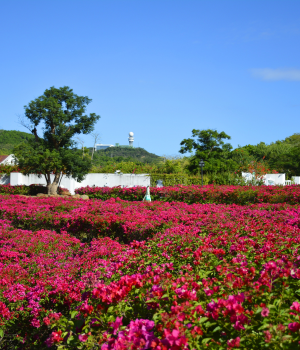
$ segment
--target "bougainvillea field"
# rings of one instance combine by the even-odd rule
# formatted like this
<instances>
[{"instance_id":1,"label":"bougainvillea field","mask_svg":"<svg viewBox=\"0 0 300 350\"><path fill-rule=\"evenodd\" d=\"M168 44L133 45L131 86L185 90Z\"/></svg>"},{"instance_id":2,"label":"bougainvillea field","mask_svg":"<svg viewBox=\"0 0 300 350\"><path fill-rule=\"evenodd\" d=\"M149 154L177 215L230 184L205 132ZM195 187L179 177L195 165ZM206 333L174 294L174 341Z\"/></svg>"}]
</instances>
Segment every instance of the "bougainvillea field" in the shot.
<instances>
[{"instance_id":1,"label":"bougainvillea field","mask_svg":"<svg viewBox=\"0 0 300 350\"><path fill-rule=\"evenodd\" d=\"M173 187L151 188L151 193L152 199L162 201L172 201L183 202L191 204L196 203L207 203L236 204L273 203L284 203L295 204L300 203L300 186L296 185L286 186L233 186L207 185L203 186L195 185L186 186L178 185ZM126 188L116 187L111 188L107 187L83 187L75 190L76 194L87 195L91 198L96 198L106 200L112 197L119 198L130 201L137 201L142 200L145 194L145 189L141 187Z\"/></svg>"},{"instance_id":2,"label":"bougainvillea field","mask_svg":"<svg viewBox=\"0 0 300 350\"><path fill-rule=\"evenodd\" d=\"M100 349L104 350L141 349L171 350L214 349L300 349L300 204L294 203L259 203L249 205L171 202L157 201L149 203L129 201L113 198L104 201L97 199L86 201L82 199L54 197L46 198L34 198L15 195L2 195L0 202L0 349ZM298 187L292 186L297 194Z\"/></svg>"}]
</instances>

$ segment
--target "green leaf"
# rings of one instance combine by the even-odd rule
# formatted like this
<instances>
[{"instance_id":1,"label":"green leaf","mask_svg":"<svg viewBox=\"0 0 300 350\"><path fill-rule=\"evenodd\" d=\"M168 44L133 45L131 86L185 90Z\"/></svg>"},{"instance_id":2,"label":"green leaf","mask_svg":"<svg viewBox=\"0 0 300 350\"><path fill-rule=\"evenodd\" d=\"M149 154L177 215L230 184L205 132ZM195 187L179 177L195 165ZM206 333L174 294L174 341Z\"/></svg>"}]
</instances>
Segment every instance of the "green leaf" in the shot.
<instances>
[{"instance_id":1,"label":"green leaf","mask_svg":"<svg viewBox=\"0 0 300 350\"><path fill-rule=\"evenodd\" d=\"M154 299L149 299L151 300L147 300L146 303L151 303L157 301Z\"/></svg>"},{"instance_id":2,"label":"green leaf","mask_svg":"<svg viewBox=\"0 0 300 350\"><path fill-rule=\"evenodd\" d=\"M107 313L112 313L114 310L114 306L112 306L108 308Z\"/></svg>"},{"instance_id":3,"label":"green leaf","mask_svg":"<svg viewBox=\"0 0 300 350\"><path fill-rule=\"evenodd\" d=\"M255 312L256 314L261 313L262 309L263 308L259 307L258 308Z\"/></svg>"},{"instance_id":4,"label":"green leaf","mask_svg":"<svg viewBox=\"0 0 300 350\"><path fill-rule=\"evenodd\" d=\"M78 313L78 311L72 311L71 314L71 318L74 318Z\"/></svg>"},{"instance_id":5,"label":"green leaf","mask_svg":"<svg viewBox=\"0 0 300 350\"><path fill-rule=\"evenodd\" d=\"M205 344L209 342L212 338L206 338L202 340L202 344Z\"/></svg>"},{"instance_id":6,"label":"green leaf","mask_svg":"<svg viewBox=\"0 0 300 350\"><path fill-rule=\"evenodd\" d=\"M4 330L0 328L0 337L2 338L4 335Z\"/></svg>"},{"instance_id":7,"label":"green leaf","mask_svg":"<svg viewBox=\"0 0 300 350\"><path fill-rule=\"evenodd\" d=\"M213 333L218 331L222 329L220 328L222 327L218 326L213 330Z\"/></svg>"},{"instance_id":8,"label":"green leaf","mask_svg":"<svg viewBox=\"0 0 300 350\"><path fill-rule=\"evenodd\" d=\"M209 319L206 317L201 317L200 322L200 324L206 321L207 320Z\"/></svg>"},{"instance_id":9,"label":"green leaf","mask_svg":"<svg viewBox=\"0 0 300 350\"><path fill-rule=\"evenodd\" d=\"M267 324L263 324L260 328L257 329L260 330L261 330L269 327L269 323L265 323Z\"/></svg>"},{"instance_id":10,"label":"green leaf","mask_svg":"<svg viewBox=\"0 0 300 350\"><path fill-rule=\"evenodd\" d=\"M74 340L74 336L72 335L70 335L67 340L67 344L68 344Z\"/></svg>"}]
</instances>

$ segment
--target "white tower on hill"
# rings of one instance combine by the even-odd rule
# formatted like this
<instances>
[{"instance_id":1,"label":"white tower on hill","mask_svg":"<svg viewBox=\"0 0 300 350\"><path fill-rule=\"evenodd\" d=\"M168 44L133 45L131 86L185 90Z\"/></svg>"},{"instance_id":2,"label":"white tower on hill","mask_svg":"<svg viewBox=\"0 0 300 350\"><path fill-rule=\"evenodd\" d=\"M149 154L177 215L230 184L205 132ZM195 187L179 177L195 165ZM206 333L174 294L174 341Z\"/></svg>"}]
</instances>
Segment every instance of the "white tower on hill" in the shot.
<instances>
[{"instance_id":1,"label":"white tower on hill","mask_svg":"<svg viewBox=\"0 0 300 350\"><path fill-rule=\"evenodd\" d=\"M129 132L129 136L128 141L129 139L129 146L132 146L133 148L134 134L133 132Z\"/></svg>"}]
</instances>

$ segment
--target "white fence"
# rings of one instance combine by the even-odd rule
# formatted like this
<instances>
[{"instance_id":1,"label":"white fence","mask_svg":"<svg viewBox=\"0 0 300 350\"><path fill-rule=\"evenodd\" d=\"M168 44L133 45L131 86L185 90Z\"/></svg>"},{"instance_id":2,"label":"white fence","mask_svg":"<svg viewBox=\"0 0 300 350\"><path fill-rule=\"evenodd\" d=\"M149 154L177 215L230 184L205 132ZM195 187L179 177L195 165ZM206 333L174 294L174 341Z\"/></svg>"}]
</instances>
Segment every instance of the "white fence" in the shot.
<instances>
[{"instance_id":1,"label":"white fence","mask_svg":"<svg viewBox=\"0 0 300 350\"><path fill-rule=\"evenodd\" d=\"M147 174L113 174L91 173L86 175L85 179L80 183L71 178L63 177L60 184L63 187L68 189L72 195L75 193L75 189L88 186L107 187L121 186L122 187L130 187L141 186L143 187L150 186L150 176ZM10 176L0 176L0 185L4 185L11 184L12 186L21 185L28 185L35 184L46 185L45 176L38 177L35 173L28 176L26 176L20 173L11 173ZM285 174L267 174L263 177L265 185L289 185L296 184L300 185L300 176L293 177L292 180L285 180ZM254 176L250 173L242 173L242 175L246 180L251 181ZM53 174L51 180L53 180L54 176Z\"/></svg>"},{"instance_id":2,"label":"white fence","mask_svg":"<svg viewBox=\"0 0 300 350\"><path fill-rule=\"evenodd\" d=\"M80 183L73 179L63 176L59 185L68 189L72 195L75 193L75 189L82 187L90 186L103 187L114 187L116 186L127 187L144 186L142 187L150 186L150 176L147 174L109 174L95 173L91 173L86 175L85 179ZM10 183L12 186L21 185L28 185L35 184L46 185L46 181L44 176L39 177L35 174L31 174L27 176L20 173L10 173ZM54 175L51 175L51 182L54 178Z\"/></svg>"},{"instance_id":3,"label":"white fence","mask_svg":"<svg viewBox=\"0 0 300 350\"><path fill-rule=\"evenodd\" d=\"M285 185L300 184L300 176L296 176L292 177L292 180L286 180L285 178L285 174L283 173L281 174L267 174L262 177L263 180L265 185ZM242 172L242 178L243 176L246 180L247 181L252 181L255 175L254 175L251 173L246 173Z\"/></svg>"},{"instance_id":4,"label":"white fence","mask_svg":"<svg viewBox=\"0 0 300 350\"><path fill-rule=\"evenodd\" d=\"M292 183L295 184L296 184L300 185L300 176L293 176L292 179Z\"/></svg>"}]
</instances>

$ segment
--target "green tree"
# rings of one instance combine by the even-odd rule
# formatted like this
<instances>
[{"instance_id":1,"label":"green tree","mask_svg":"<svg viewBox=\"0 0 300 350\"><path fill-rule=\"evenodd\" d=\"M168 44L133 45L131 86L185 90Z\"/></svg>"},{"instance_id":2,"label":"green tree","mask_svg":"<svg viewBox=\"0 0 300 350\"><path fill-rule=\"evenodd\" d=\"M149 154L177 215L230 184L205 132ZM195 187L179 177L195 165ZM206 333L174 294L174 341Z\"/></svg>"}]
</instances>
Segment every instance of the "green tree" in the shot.
<instances>
[{"instance_id":1,"label":"green tree","mask_svg":"<svg viewBox=\"0 0 300 350\"><path fill-rule=\"evenodd\" d=\"M201 130L193 129L192 134L193 138L185 139L179 144L182 146L179 152L182 153L191 152L195 151L199 155L203 156L203 158L208 158L212 154L215 158L219 154L224 152L230 152L232 146L228 143L225 144L223 140L232 138L223 131L219 133L215 130L208 129L206 130Z\"/></svg>"},{"instance_id":2,"label":"green tree","mask_svg":"<svg viewBox=\"0 0 300 350\"><path fill-rule=\"evenodd\" d=\"M178 151L181 153L194 152L190 159L190 163L188 166L189 171L193 173L197 172L199 168L199 160L202 159L206 161L204 171L209 172L216 171L220 172L234 170L237 166L236 162L230 158L230 155L232 148L231 144L223 142L227 139L231 139L232 138L223 131L219 133L218 131L209 129L205 130L192 129L192 138L185 139L179 144L183 147Z\"/></svg>"},{"instance_id":3,"label":"green tree","mask_svg":"<svg viewBox=\"0 0 300 350\"><path fill-rule=\"evenodd\" d=\"M289 177L292 176L299 176L300 172L300 148L299 146L295 146L288 152L284 154L280 155L280 157L278 157L277 164L278 168L282 171L286 173Z\"/></svg>"},{"instance_id":4,"label":"green tree","mask_svg":"<svg viewBox=\"0 0 300 350\"><path fill-rule=\"evenodd\" d=\"M73 90L66 86L59 88L52 87L46 90L43 95L30 102L25 108L25 115L30 124L25 124L35 137L31 140L16 147L14 150L15 157L18 164L22 170L23 174L37 173L41 176L44 175L47 183L48 194L55 195L62 175L74 178L78 181L82 181L92 165L90 158L82 156L82 152L76 149L73 137L78 134L87 134L93 131L95 122L101 117L93 113L86 115L85 112L87 106L92 100L85 96L79 96L73 93ZM38 137L37 127L40 125L43 129L43 137ZM51 181L51 174L53 174L53 181Z\"/></svg>"}]
</instances>

